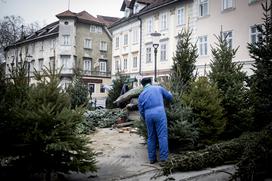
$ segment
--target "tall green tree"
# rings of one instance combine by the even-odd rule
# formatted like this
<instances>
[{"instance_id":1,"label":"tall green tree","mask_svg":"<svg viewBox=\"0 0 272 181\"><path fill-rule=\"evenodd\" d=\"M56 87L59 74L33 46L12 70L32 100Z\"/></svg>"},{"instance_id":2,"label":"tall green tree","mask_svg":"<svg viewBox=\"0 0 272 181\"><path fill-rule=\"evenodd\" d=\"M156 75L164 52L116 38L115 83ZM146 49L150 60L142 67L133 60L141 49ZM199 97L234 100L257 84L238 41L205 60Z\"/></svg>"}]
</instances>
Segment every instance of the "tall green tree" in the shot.
<instances>
[{"instance_id":1,"label":"tall green tree","mask_svg":"<svg viewBox=\"0 0 272 181\"><path fill-rule=\"evenodd\" d=\"M255 61L253 65L254 69L253 68L254 73L251 78L251 86L250 86L252 93L252 99L254 99L254 115L255 119L254 123L254 127L259 129L271 122L272 114L272 54L272 4L271 0L267 1L262 5L264 12L263 23L261 26L257 26L258 31L261 33L261 36L257 42L258 43L252 43L248 45L250 55Z\"/></svg>"},{"instance_id":2,"label":"tall green tree","mask_svg":"<svg viewBox=\"0 0 272 181\"><path fill-rule=\"evenodd\" d=\"M113 103L120 95L121 91L126 79L126 77L118 74L117 73L116 77L117 78L112 81L113 82L112 89L108 92L108 96L106 102L106 107L109 109L111 109L119 107L120 106Z\"/></svg>"},{"instance_id":3,"label":"tall green tree","mask_svg":"<svg viewBox=\"0 0 272 181\"><path fill-rule=\"evenodd\" d=\"M197 128L199 129L199 139L203 142L208 144L213 142L217 140L219 136L224 130L226 121L224 117L223 111L223 107L221 105L222 99L220 95L219 91L215 85L208 82L208 79L205 77L199 77L196 81L192 83L190 91L182 95L182 97L185 104L190 106L193 112L195 120L197 124Z\"/></svg>"},{"instance_id":4,"label":"tall green tree","mask_svg":"<svg viewBox=\"0 0 272 181\"><path fill-rule=\"evenodd\" d=\"M60 172L67 173L71 171L81 172L94 171L96 170L94 154L87 145L88 141L86 137L80 135L75 131L78 125L83 119L84 108L71 109L69 95L61 90L59 75L54 69L44 69L43 75L36 75L37 84L30 87L25 83L13 81L7 84L7 90L5 95L1 98L1 102L5 105L0 107L2 112L6 112L4 119L1 119L1 147L4 148L0 150L1 160L5 162L5 167L14 167L16 170L12 173L16 175L21 174L20 179L33 173L46 175L46 180L50 180L52 173ZM23 86L27 87L24 92L19 92L18 88ZM17 80L15 75L12 80ZM12 97L12 103L8 100Z\"/></svg>"},{"instance_id":5,"label":"tall green tree","mask_svg":"<svg viewBox=\"0 0 272 181\"><path fill-rule=\"evenodd\" d=\"M226 119L227 117L226 127L222 137L231 138L239 136L242 132L247 130L250 128L252 121L252 109L249 105L248 89L245 87L246 75L242 70L243 65L241 63L233 62L233 58L234 58L238 48L234 49L228 45L226 39L228 35L224 36L222 32L217 38L218 42L217 42L215 47L212 47L212 51L213 59L210 66L211 70L208 75L210 79L211 83L216 84L220 92L220 94L223 99L221 104L224 109Z\"/></svg>"},{"instance_id":6,"label":"tall green tree","mask_svg":"<svg viewBox=\"0 0 272 181\"><path fill-rule=\"evenodd\" d=\"M173 58L173 62L172 71L170 76L171 80L171 87L172 91L176 92L176 93L184 91L188 88L189 83L194 80L195 76L194 76L193 72L195 69L195 63L198 56L197 53L197 48L196 44L193 44L191 40L192 32L190 32L186 30L182 30L182 32L178 34L178 41L175 54Z\"/></svg>"}]
</instances>

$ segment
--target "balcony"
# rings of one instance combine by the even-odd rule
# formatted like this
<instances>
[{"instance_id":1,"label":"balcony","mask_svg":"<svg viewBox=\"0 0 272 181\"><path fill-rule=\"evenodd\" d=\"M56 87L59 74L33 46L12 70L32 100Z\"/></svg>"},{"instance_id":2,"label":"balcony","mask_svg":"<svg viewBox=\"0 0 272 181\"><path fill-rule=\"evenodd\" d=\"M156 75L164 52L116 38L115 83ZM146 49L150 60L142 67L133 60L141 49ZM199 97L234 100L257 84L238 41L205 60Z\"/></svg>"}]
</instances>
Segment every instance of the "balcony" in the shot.
<instances>
[{"instance_id":1,"label":"balcony","mask_svg":"<svg viewBox=\"0 0 272 181\"><path fill-rule=\"evenodd\" d=\"M90 76L105 77L111 77L111 72L109 71L105 72L99 71L94 71L84 70L83 72L84 76Z\"/></svg>"}]
</instances>

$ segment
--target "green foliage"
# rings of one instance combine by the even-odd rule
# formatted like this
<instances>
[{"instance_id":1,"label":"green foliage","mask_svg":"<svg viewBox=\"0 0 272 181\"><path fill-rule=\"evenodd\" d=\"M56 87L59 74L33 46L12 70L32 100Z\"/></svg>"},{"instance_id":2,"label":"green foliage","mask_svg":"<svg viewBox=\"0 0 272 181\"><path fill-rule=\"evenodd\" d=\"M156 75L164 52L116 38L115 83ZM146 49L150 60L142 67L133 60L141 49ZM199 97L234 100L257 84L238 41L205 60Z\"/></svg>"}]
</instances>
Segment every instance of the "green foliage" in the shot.
<instances>
[{"instance_id":1,"label":"green foliage","mask_svg":"<svg viewBox=\"0 0 272 181\"><path fill-rule=\"evenodd\" d=\"M190 82L194 80L195 76L194 78L193 72L195 69L195 63L198 56L197 53L197 48L196 44L192 44L191 42L191 38L192 32L182 30L182 32L178 34L178 40L176 52L174 57L173 58L173 63L171 75L170 74L171 80L171 89L172 91L177 93L186 90Z\"/></svg>"},{"instance_id":2,"label":"green foliage","mask_svg":"<svg viewBox=\"0 0 272 181\"><path fill-rule=\"evenodd\" d=\"M238 172L236 173L236 177L240 178L241 181L246 181L250 180L255 181L264 180L272 177L271 169L272 167L272 126L270 125L271 126L267 129L263 130L253 143L250 142L245 144L245 148L240 161L238 164Z\"/></svg>"},{"instance_id":3,"label":"green foliage","mask_svg":"<svg viewBox=\"0 0 272 181\"><path fill-rule=\"evenodd\" d=\"M67 91L71 98L71 107L74 108L80 106L82 106L87 105L88 101L88 98L89 92L87 87L83 82L80 76L76 76L74 80L73 81L72 85L69 87Z\"/></svg>"},{"instance_id":4,"label":"green foliage","mask_svg":"<svg viewBox=\"0 0 272 181\"><path fill-rule=\"evenodd\" d=\"M196 128L196 123L193 118L193 114L191 109L181 104L179 100L177 95L174 95L174 100L170 107L166 109L167 113L168 126L168 130L169 136L168 135L169 143L169 147L178 150L179 148L183 149L187 149L192 148L196 145L199 137L199 133L197 127Z\"/></svg>"},{"instance_id":5,"label":"green foliage","mask_svg":"<svg viewBox=\"0 0 272 181\"><path fill-rule=\"evenodd\" d=\"M116 108L118 109L98 109L94 111L88 111L87 116L86 114L86 119L89 125L90 125L90 129L93 130L95 126L96 127L103 128L110 127L114 124L115 124L119 117L120 118L126 118L127 112L121 109Z\"/></svg>"},{"instance_id":6,"label":"green foliage","mask_svg":"<svg viewBox=\"0 0 272 181\"><path fill-rule=\"evenodd\" d=\"M219 134L221 134L224 129L226 120L223 116L223 109L221 106L222 99L219 94L218 88L209 83L206 77L200 77L191 85L191 91L183 95L183 99L186 105L189 105L192 109L196 123L200 133L199 138L203 141L209 143L217 140Z\"/></svg>"},{"instance_id":7,"label":"green foliage","mask_svg":"<svg viewBox=\"0 0 272 181\"><path fill-rule=\"evenodd\" d=\"M180 171L184 172L185 171L198 170L210 167L214 167L222 165L228 163L237 163L241 155L244 151L246 144L252 144L256 139L259 135L259 133L250 133L241 136L237 138L217 144L212 145L204 149L196 151L190 151L184 152L180 154L173 154L169 159L164 165L162 169L164 175L168 175L175 171Z\"/></svg>"},{"instance_id":8,"label":"green foliage","mask_svg":"<svg viewBox=\"0 0 272 181\"><path fill-rule=\"evenodd\" d=\"M71 110L69 96L60 89L59 84L59 74L54 70L45 68L43 75L36 74L37 84L30 87L24 83L25 88L24 97L17 96L17 82L7 84L7 93L3 97L3 102L7 102L7 98L13 97L12 107L6 106L1 107L1 111L7 112L4 118L1 122L1 133L6 135L1 135L1 142L3 149L1 149L1 156L4 161L8 156L13 158L6 163L6 166L13 166L22 173L27 174L37 173L46 174L49 181L52 172L62 172L67 173L70 171L84 172L91 171L96 171L94 154L87 145L89 141L84 136L80 135L75 131L78 124L82 122L84 109L78 108ZM4 137L7 141L2 142Z\"/></svg>"},{"instance_id":9,"label":"green foliage","mask_svg":"<svg viewBox=\"0 0 272 181\"><path fill-rule=\"evenodd\" d=\"M217 37L218 42L215 47L212 48L213 59L211 63L211 71L209 74L210 81L217 86L223 99L221 104L224 109L225 113L225 117L227 118L226 127L223 135L225 139L233 138L239 136L243 132L249 130L252 122L252 108L249 103L248 90L244 85L246 78L246 74L242 70L242 64L238 63L232 61L238 49L233 49L227 44L226 37L223 37L222 32L221 35Z\"/></svg>"},{"instance_id":10,"label":"green foliage","mask_svg":"<svg viewBox=\"0 0 272 181\"><path fill-rule=\"evenodd\" d=\"M250 55L255 61L253 65L254 67L254 73L251 78L251 83L250 87L252 91L252 98L254 102L254 115L255 119L254 124L254 128L259 129L271 122L272 112L272 63L271 59L272 55L272 20L271 22L272 16L272 8L271 1L267 1L263 5L264 14L263 23L261 27L259 26L257 27L261 34L262 35L258 42L256 43L249 44L248 48L249 48Z\"/></svg>"},{"instance_id":11,"label":"green foliage","mask_svg":"<svg viewBox=\"0 0 272 181\"><path fill-rule=\"evenodd\" d=\"M109 109L117 108L120 106L113 103L120 95L122 88L122 87L125 82L126 77L119 75L117 75L117 77L114 81L113 79L113 84L112 89L108 92L108 96L106 102L106 107Z\"/></svg>"}]
</instances>

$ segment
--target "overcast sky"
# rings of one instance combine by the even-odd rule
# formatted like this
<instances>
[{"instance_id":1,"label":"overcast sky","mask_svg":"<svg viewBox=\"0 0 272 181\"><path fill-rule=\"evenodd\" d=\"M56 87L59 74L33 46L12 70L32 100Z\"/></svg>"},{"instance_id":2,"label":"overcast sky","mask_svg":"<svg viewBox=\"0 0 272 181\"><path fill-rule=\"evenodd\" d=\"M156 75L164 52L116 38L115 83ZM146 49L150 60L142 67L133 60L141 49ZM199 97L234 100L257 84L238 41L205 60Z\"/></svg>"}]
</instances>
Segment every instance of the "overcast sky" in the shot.
<instances>
[{"instance_id":1,"label":"overcast sky","mask_svg":"<svg viewBox=\"0 0 272 181\"><path fill-rule=\"evenodd\" d=\"M5 16L13 15L20 16L25 20L25 23L31 23L36 21L42 26L48 24L57 20L55 15L64 11L68 9L69 0L0 0L0 20ZM99 15L119 17L123 17L123 13L120 10L123 0L70 0L70 10L74 12L79 12L84 10L88 12L94 16Z\"/></svg>"}]
</instances>

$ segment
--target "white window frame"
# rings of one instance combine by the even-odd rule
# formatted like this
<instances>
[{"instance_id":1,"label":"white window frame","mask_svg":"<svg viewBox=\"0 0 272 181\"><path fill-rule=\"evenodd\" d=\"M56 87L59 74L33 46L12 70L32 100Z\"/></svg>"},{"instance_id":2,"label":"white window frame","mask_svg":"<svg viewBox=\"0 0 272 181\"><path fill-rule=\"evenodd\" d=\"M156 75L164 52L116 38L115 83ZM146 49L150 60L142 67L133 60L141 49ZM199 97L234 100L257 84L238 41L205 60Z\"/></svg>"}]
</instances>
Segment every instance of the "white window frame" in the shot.
<instances>
[{"instance_id":1,"label":"white window frame","mask_svg":"<svg viewBox=\"0 0 272 181\"><path fill-rule=\"evenodd\" d=\"M177 10L177 25L180 26L185 24L185 8L183 7L179 8Z\"/></svg>"},{"instance_id":2,"label":"white window frame","mask_svg":"<svg viewBox=\"0 0 272 181\"><path fill-rule=\"evenodd\" d=\"M100 26L96 26L95 29L96 32L98 33L102 33L102 27Z\"/></svg>"},{"instance_id":3,"label":"white window frame","mask_svg":"<svg viewBox=\"0 0 272 181\"><path fill-rule=\"evenodd\" d=\"M88 83L88 88L89 92L95 93L96 92L95 89L95 84L93 83ZM91 91L90 87L92 87L92 90L94 91Z\"/></svg>"},{"instance_id":4,"label":"white window frame","mask_svg":"<svg viewBox=\"0 0 272 181\"><path fill-rule=\"evenodd\" d=\"M168 28L168 23L167 12L160 14L160 29L161 31L169 29Z\"/></svg>"},{"instance_id":5,"label":"white window frame","mask_svg":"<svg viewBox=\"0 0 272 181\"><path fill-rule=\"evenodd\" d=\"M222 0L222 10L225 10L234 8L234 4L235 2L234 1L236 0Z\"/></svg>"},{"instance_id":6,"label":"white window frame","mask_svg":"<svg viewBox=\"0 0 272 181\"><path fill-rule=\"evenodd\" d=\"M153 18L151 17L147 19L147 34L149 34L153 32Z\"/></svg>"},{"instance_id":7,"label":"white window frame","mask_svg":"<svg viewBox=\"0 0 272 181\"><path fill-rule=\"evenodd\" d=\"M152 63L152 50L151 46L147 46L149 47L146 47L145 51L146 49L146 63L149 64L147 63Z\"/></svg>"},{"instance_id":8,"label":"white window frame","mask_svg":"<svg viewBox=\"0 0 272 181\"><path fill-rule=\"evenodd\" d=\"M42 58L40 59L38 59L39 66L38 64L39 68L38 66L40 72L41 70L42 72L44 61L44 59Z\"/></svg>"},{"instance_id":9,"label":"white window frame","mask_svg":"<svg viewBox=\"0 0 272 181\"><path fill-rule=\"evenodd\" d=\"M107 42L105 41L100 41L100 51L107 51Z\"/></svg>"},{"instance_id":10,"label":"white window frame","mask_svg":"<svg viewBox=\"0 0 272 181\"><path fill-rule=\"evenodd\" d=\"M115 71L119 71L120 69L120 60L121 59L117 58L115 60Z\"/></svg>"},{"instance_id":11,"label":"white window frame","mask_svg":"<svg viewBox=\"0 0 272 181\"><path fill-rule=\"evenodd\" d=\"M210 15L209 14L209 0L199 0L199 16L202 17ZM204 11L205 9L206 11L207 12Z\"/></svg>"},{"instance_id":12,"label":"white window frame","mask_svg":"<svg viewBox=\"0 0 272 181\"><path fill-rule=\"evenodd\" d=\"M139 40L139 29L138 28L134 28L133 31L133 44L137 44Z\"/></svg>"},{"instance_id":13,"label":"white window frame","mask_svg":"<svg viewBox=\"0 0 272 181\"><path fill-rule=\"evenodd\" d=\"M126 70L128 69L128 60L129 59L125 58L123 60L123 69Z\"/></svg>"},{"instance_id":14,"label":"white window frame","mask_svg":"<svg viewBox=\"0 0 272 181\"><path fill-rule=\"evenodd\" d=\"M118 35L115 39L115 48L118 49L119 47L119 37Z\"/></svg>"},{"instance_id":15,"label":"white window frame","mask_svg":"<svg viewBox=\"0 0 272 181\"><path fill-rule=\"evenodd\" d=\"M223 34L223 38L226 40L228 47L232 48L233 46L233 31L224 31Z\"/></svg>"},{"instance_id":16,"label":"white window frame","mask_svg":"<svg viewBox=\"0 0 272 181\"><path fill-rule=\"evenodd\" d=\"M138 57L137 56L133 56L133 68L137 68L138 66Z\"/></svg>"},{"instance_id":17,"label":"white window frame","mask_svg":"<svg viewBox=\"0 0 272 181\"><path fill-rule=\"evenodd\" d=\"M160 45L160 61L162 62L167 61L167 42L161 42Z\"/></svg>"},{"instance_id":18,"label":"white window frame","mask_svg":"<svg viewBox=\"0 0 272 181\"><path fill-rule=\"evenodd\" d=\"M199 36L198 38L199 46L198 45L199 49L198 48L199 52L198 50L199 53L199 56L204 56L208 55L208 39L207 35L203 36Z\"/></svg>"},{"instance_id":19,"label":"white window frame","mask_svg":"<svg viewBox=\"0 0 272 181\"><path fill-rule=\"evenodd\" d=\"M90 28L90 32L91 32L95 33L96 31L96 26L95 25L91 25Z\"/></svg>"},{"instance_id":20,"label":"white window frame","mask_svg":"<svg viewBox=\"0 0 272 181\"><path fill-rule=\"evenodd\" d=\"M56 39L52 39L51 42L51 49L54 49L56 44Z\"/></svg>"},{"instance_id":21,"label":"white window frame","mask_svg":"<svg viewBox=\"0 0 272 181\"><path fill-rule=\"evenodd\" d=\"M84 62L84 68L83 66L84 70L85 71L91 71L91 69L92 61L89 59L85 59L83 60Z\"/></svg>"},{"instance_id":22,"label":"white window frame","mask_svg":"<svg viewBox=\"0 0 272 181\"><path fill-rule=\"evenodd\" d=\"M88 49L92 49L92 40L90 38L86 38L84 41L84 48Z\"/></svg>"},{"instance_id":23,"label":"white window frame","mask_svg":"<svg viewBox=\"0 0 272 181\"><path fill-rule=\"evenodd\" d=\"M124 46L128 46L128 34L126 34L128 33L124 34L123 39L124 43Z\"/></svg>"},{"instance_id":24,"label":"white window frame","mask_svg":"<svg viewBox=\"0 0 272 181\"><path fill-rule=\"evenodd\" d=\"M250 41L251 43L255 43L259 42L259 38L263 36L262 35L260 31L258 31L257 26L262 26L259 24L251 26L250 27ZM255 31L255 32L252 31L254 27ZM254 37L255 40L253 42L253 35Z\"/></svg>"},{"instance_id":25,"label":"white window frame","mask_svg":"<svg viewBox=\"0 0 272 181\"><path fill-rule=\"evenodd\" d=\"M64 70L69 68L69 61L71 57L70 55L61 55L61 65L62 65Z\"/></svg>"},{"instance_id":26,"label":"white window frame","mask_svg":"<svg viewBox=\"0 0 272 181\"><path fill-rule=\"evenodd\" d=\"M70 35L63 35L63 45L67 46L70 45L71 41L70 43Z\"/></svg>"},{"instance_id":27,"label":"white window frame","mask_svg":"<svg viewBox=\"0 0 272 181\"><path fill-rule=\"evenodd\" d=\"M102 60L100 61L99 62L99 71L104 73L107 72L107 62Z\"/></svg>"}]
</instances>

